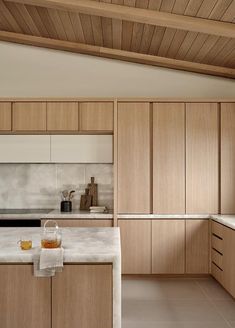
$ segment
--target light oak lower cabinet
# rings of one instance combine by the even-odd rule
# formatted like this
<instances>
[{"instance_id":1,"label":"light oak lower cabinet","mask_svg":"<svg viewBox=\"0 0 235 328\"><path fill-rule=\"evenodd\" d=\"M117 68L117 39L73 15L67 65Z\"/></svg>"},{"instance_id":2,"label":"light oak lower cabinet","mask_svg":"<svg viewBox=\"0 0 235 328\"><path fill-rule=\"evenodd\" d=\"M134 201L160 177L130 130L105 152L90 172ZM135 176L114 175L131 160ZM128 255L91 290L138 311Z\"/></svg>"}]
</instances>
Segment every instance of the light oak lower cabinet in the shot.
<instances>
[{"instance_id":1,"label":"light oak lower cabinet","mask_svg":"<svg viewBox=\"0 0 235 328\"><path fill-rule=\"evenodd\" d=\"M185 220L162 220L158 219L152 221L152 273L159 274L183 274L185 271Z\"/></svg>"},{"instance_id":2,"label":"light oak lower cabinet","mask_svg":"<svg viewBox=\"0 0 235 328\"><path fill-rule=\"evenodd\" d=\"M59 227L111 227L113 226L113 222L112 220L98 219L97 220L93 219L76 219L70 220L72 219L66 220L68 219L54 219L57 220ZM46 221L47 220L41 220L41 226L43 226Z\"/></svg>"},{"instance_id":3,"label":"light oak lower cabinet","mask_svg":"<svg viewBox=\"0 0 235 328\"><path fill-rule=\"evenodd\" d=\"M191 274L207 274L209 271L209 220L191 220L186 220L186 273Z\"/></svg>"},{"instance_id":4,"label":"light oak lower cabinet","mask_svg":"<svg viewBox=\"0 0 235 328\"><path fill-rule=\"evenodd\" d=\"M118 226L120 227L121 239L122 261L122 274L150 274L151 272L151 220L118 220Z\"/></svg>"},{"instance_id":5,"label":"light oak lower cabinet","mask_svg":"<svg viewBox=\"0 0 235 328\"><path fill-rule=\"evenodd\" d=\"M108 265L84 265L65 265L62 273L57 273L55 277L52 278L52 328L63 328L67 327L72 328L112 328L112 265L106 264ZM41 325L40 328L45 326Z\"/></svg>"},{"instance_id":6,"label":"light oak lower cabinet","mask_svg":"<svg viewBox=\"0 0 235 328\"><path fill-rule=\"evenodd\" d=\"M51 328L51 278L37 278L33 276L33 266L25 264L21 265L11 264L0 265L0 328Z\"/></svg>"},{"instance_id":7,"label":"light oak lower cabinet","mask_svg":"<svg viewBox=\"0 0 235 328\"><path fill-rule=\"evenodd\" d=\"M11 103L9 102L4 102L0 103L0 131L11 131Z\"/></svg>"}]
</instances>

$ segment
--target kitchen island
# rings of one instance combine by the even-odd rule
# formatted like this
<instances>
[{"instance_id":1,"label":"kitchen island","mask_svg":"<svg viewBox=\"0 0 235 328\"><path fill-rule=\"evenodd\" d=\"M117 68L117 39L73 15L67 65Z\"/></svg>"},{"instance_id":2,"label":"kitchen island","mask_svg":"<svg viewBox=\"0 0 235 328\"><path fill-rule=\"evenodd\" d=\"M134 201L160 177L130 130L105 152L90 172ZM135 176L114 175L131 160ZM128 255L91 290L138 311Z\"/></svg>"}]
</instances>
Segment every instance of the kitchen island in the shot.
<instances>
[{"instance_id":1,"label":"kitchen island","mask_svg":"<svg viewBox=\"0 0 235 328\"><path fill-rule=\"evenodd\" d=\"M118 228L62 228L62 245L64 249L64 266L62 272L58 272L54 277L41 278L33 276L33 258L40 244L41 228L1 228L0 233L0 318L1 328L84 328L121 328L121 270L120 237ZM16 242L25 234L32 236L33 248L27 251L21 251Z\"/></svg>"}]
</instances>

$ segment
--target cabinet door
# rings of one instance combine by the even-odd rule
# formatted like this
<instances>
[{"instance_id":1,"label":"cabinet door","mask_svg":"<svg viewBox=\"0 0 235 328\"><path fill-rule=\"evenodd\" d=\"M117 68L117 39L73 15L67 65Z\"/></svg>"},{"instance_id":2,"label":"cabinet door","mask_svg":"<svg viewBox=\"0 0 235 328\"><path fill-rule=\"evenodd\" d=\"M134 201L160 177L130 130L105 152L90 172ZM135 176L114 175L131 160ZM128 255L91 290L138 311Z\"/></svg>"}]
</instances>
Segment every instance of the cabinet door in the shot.
<instances>
[{"instance_id":1,"label":"cabinet door","mask_svg":"<svg viewBox=\"0 0 235 328\"><path fill-rule=\"evenodd\" d=\"M72 328L102 328L113 328L112 317L112 310L113 306L112 293L112 265L101 265L83 264L81 265L65 265L62 273L57 273L55 277L52 278L52 328L63 328L67 327Z\"/></svg>"},{"instance_id":2,"label":"cabinet door","mask_svg":"<svg viewBox=\"0 0 235 328\"><path fill-rule=\"evenodd\" d=\"M120 228L121 238L122 260L122 274L151 274L151 220L118 220L118 225Z\"/></svg>"},{"instance_id":3,"label":"cabinet door","mask_svg":"<svg viewBox=\"0 0 235 328\"><path fill-rule=\"evenodd\" d=\"M50 102L48 103L47 104L47 130L50 131L78 131L78 103L74 102Z\"/></svg>"},{"instance_id":4,"label":"cabinet door","mask_svg":"<svg viewBox=\"0 0 235 328\"><path fill-rule=\"evenodd\" d=\"M113 153L112 149L113 145L113 137L110 135L51 135L51 161L57 163L113 163Z\"/></svg>"},{"instance_id":5,"label":"cabinet door","mask_svg":"<svg viewBox=\"0 0 235 328\"><path fill-rule=\"evenodd\" d=\"M80 126L80 130L83 131L109 131L109 132L113 131L113 103L111 102L84 102L79 104Z\"/></svg>"},{"instance_id":6,"label":"cabinet door","mask_svg":"<svg viewBox=\"0 0 235 328\"><path fill-rule=\"evenodd\" d=\"M50 135L0 135L0 163L46 163L50 162Z\"/></svg>"},{"instance_id":7,"label":"cabinet door","mask_svg":"<svg viewBox=\"0 0 235 328\"><path fill-rule=\"evenodd\" d=\"M235 103L225 103L221 105L221 214L235 214Z\"/></svg>"},{"instance_id":8,"label":"cabinet door","mask_svg":"<svg viewBox=\"0 0 235 328\"><path fill-rule=\"evenodd\" d=\"M16 131L46 131L46 103L34 102L21 102L17 103L13 103L13 130Z\"/></svg>"},{"instance_id":9,"label":"cabinet door","mask_svg":"<svg viewBox=\"0 0 235 328\"><path fill-rule=\"evenodd\" d=\"M152 223L152 273L159 274L181 274L185 272L185 220L169 220L154 220Z\"/></svg>"},{"instance_id":10,"label":"cabinet door","mask_svg":"<svg viewBox=\"0 0 235 328\"><path fill-rule=\"evenodd\" d=\"M195 213L199 214L208 213L218 213L218 200L219 196L218 192L219 160L219 149L218 104L212 103L202 104L204 103L186 104L186 213Z\"/></svg>"},{"instance_id":11,"label":"cabinet door","mask_svg":"<svg viewBox=\"0 0 235 328\"><path fill-rule=\"evenodd\" d=\"M223 285L232 296L235 297L235 251L234 253L235 245L235 230L233 230L227 227L223 227L223 274L222 272L223 277L222 281Z\"/></svg>"},{"instance_id":12,"label":"cabinet door","mask_svg":"<svg viewBox=\"0 0 235 328\"><path fill-rule=\"evenodd\" d=\"M7 102L0 102L0 131L11 131L11 103Z\"/></svg>"},{"instance_id":13,"label":"cabinet door","mask_svg":"<svg viewBox=\"0 0 235 328\"><path fill-rule=\"evenodd\" d=\"M186 273L193 274L193 273L198 274L207 274L209 271L209 220L186 220Z\"/></svg>"},{"instance_id":14,"label":"cabinet door","mask_svg":"<svg viewBox=\"0 0 235 328\"><path fill-rule=\"evenodd\" d=\"M166 214L175 213L181 214L185 213L185 111L184 104L178 103L162 103L153 105L153 212L156 213Z\"/></svg>"},{"instance_id":15,"label":"cabinet door","mask_svg":"<svg viewBox=\"0 0 235 328\"><path fill-rule=\"evenodd\" d=\"M97 219L72 219L74 220L68 219L54 219L57 220L59 227L112 227L113 225L113 220ZM47 220L41 220L41 226L43 226L46 221Z\"/></svg>"},{"instance_id":16,"label":"cabinet door","mask_svg":"<svg viewBox=\"0 0 235 328\"><path fill-rule=\"evenodd\" d=\"M118 185L118 213L150 213L150 107L149 103L119 103L118 106Z\"/></svg>"},{"instance_id":17,"label":"cabinet door","mask_svg":"<svg viewBox=\"0 0 235 328\"><path fill-rule=\"evenodd\" d=\"M33 276L33 266L25 264L21 265L9 264L2 264L0 268L0 326L3 328L51 328L51 278L37 278Z\"/></svg>"}]
</instances>

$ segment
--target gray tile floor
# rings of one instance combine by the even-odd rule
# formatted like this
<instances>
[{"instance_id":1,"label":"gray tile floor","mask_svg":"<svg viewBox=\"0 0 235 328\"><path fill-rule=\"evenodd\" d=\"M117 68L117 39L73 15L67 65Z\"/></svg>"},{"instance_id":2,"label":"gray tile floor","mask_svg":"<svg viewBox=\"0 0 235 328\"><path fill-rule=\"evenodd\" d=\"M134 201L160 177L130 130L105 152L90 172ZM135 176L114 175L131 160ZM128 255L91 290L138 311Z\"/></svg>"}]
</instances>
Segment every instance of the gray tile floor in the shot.
<instances>
[{"instance_id":1,"label":"gray tile floor","mask_svg":"<svg viewBox=\"0 0 235 328\"><path fill-rule=\"evenodd\" d=\"M161 278L151 277L137 278L133 277L123 277L122 288L122 328L228 328L235 327L235 300L212 278Z\"/></svg>"}]
</instances>

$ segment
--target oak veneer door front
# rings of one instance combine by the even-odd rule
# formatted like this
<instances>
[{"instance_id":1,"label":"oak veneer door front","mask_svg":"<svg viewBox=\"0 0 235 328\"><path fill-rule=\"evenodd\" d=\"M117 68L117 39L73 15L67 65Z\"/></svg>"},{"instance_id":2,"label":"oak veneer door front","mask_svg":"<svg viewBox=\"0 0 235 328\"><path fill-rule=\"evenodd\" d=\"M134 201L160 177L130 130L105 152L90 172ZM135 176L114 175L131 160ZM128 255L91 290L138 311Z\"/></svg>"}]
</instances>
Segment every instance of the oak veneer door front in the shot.
<instances>
[{"instance_id":1,"label":"oak veneer door front","mask_svg":"<svg viewBox=\"0 0 235 328\"><path fill-rule=\"evenodd\" d=\"M183 274L185 271L185 220L170 220L172 219L164 220L159 219L152 221L152 273L157 274Z\"/></svg>"},{"instance_id":2,"label":"oak veneer door front","mask_svg":"<svg viewBox=\"0 0 235 328\"><path fill-rule=\"evenodd\" d=\"M151 274L151 220L128 220L124 219L122 220L118 220L118 225L120 228L121 239L122 261L122 274Z\"/></svg>"},{"instance_id":3,"label":"oak veneer door front","mask_svg":"<svg viewBox=\"0 0 235 328\"><path fill-rule=\"evenodd\" d=\"M52 278L52 328L112 328L113 326L112 310L113 306L112 289L112 264L76 264L72 265L66 264L61 273L57 273L55 277Z\"/></svg>"},{"instance_id":4,"label":"oak veneer door front","mask_svg":"<svg viewBox=\"0 0 235 328\"><path fill-rule=\"evenodd\" d=\"M46 103L40 102L20 102L18 103L13 103L13 113L12 111L13 119L13 131L46 131Z\"/></svg>"},{"instance_id":5,"label":"oak veneer door front","mask_svg":"<svg viewBox=\"0 0 235 328\"><path fill-rule=\"evenodd\" d=\"M0 328L51 328L51 278L37 278L33 276L33 265L27 264L2 264L0 267Z\"/></svg>"},{"instance_id":6,"label":"oak veneer door front","mask_svg":"<svg viewBox=\"0 0 235 328\"><path fill-rule=\"evenodd\" d=\"M222 103L221 106L221 214L235 214L235 103Z\"/></svg>"},{"instance_id":7,"label":"oak veneer door front","mask_svg":"<svg viewBox=\"0 0 235 328\"><path fill-rule=\"evenodd\" d=\"M11 129L11 103L9 102L0 102L0 131L10 131Z\"/></svg>"},{"instance_id":8,"label":"oak veneer door front","mask_svg":"<svg viewBox=\"0 0 235 328\"><path fill-rule=\"evenodd\" d=\"M50 131L78 131L78 103L74 102L50 102L48 103L47 104L47 130Z\"/></svg>"},{"instance_id":9,"label":"oak veneer door front","mask_svg":"<svg viewBox=\"0 0 235 328\"><path fill-rule=\"evenodd\" d=\"M186 273L191 274L207 274L209 271L209 220L197 220L191 219L193 220L186 220Z\"/></svg>"},{"instance_id":10,"label":"oak veneer door front","mask_svg":"<svg viewBox=\"0 0 235 328\"><path fill-rule=\"evenodd\" d=\"M80 126L80 130L83 131L105 131L112 132L113 130L113 103L111 102L81 102L79 104Z\"/></svg>"},{"instance_id":11,"label":"oak veneer door front","mask_svg":"<svg viewBox=\"0 0 235 328\"><path fill-rule=\"evenodd\" d=\"M118 106L118 185L118 213L150 213L150 103L119 103Z\"/></svg>"},{"instance_id":12,"label":"oak veneer door front","mask_svg":"<svg viewBox=\"0 0 235 328\"><path fill-rule=\"evenodd\" d=\"M219 117L218 104L214 103L194 103L190 104L186 104L186 213L191 213L202 214L207 213L211 214L218 213L219 208L218 200L219 196L218 189L219 165Z\"/></svg>"},{"instance_id":13,"label":"oak veneer door front","mask_svg":"<svg viewBox=\"0 0 235 328\"><path fill-rule=\"evenodd\" d=\"M181 103L155 103L153 106L153 213L170 214L174 213L183 214L185 213L185 105Z\"/></svg>"}]
</instances>

